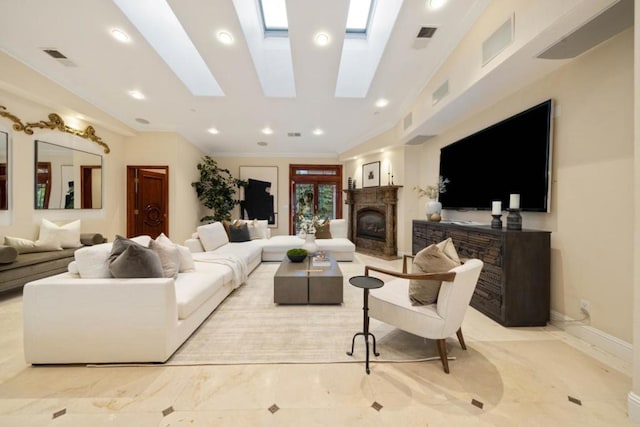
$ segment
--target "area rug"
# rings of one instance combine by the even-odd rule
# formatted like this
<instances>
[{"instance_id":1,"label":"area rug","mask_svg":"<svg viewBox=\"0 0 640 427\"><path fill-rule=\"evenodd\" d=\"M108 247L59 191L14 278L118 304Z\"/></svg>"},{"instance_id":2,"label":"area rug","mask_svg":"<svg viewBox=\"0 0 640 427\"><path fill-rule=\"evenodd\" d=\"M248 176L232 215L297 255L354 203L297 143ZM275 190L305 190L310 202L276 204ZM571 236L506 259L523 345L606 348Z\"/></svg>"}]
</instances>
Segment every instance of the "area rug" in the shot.
<instances>
[{"instance_id":1,"label":"area rug","mask_svg":"<svg viewBox=\"0 0 640 427\"><path fill-rule=\"evenodd\" d=\"M363 337L356 337L353 357L345 353L350 350L353 334L363 330L363 290L349 285L348 278L363 274L364 266L356 262L339 262L344 278L344 301L342 305L278 305L273 303L273 278L279 263L262 263L250 276L249 280L229 296L176 352L165 364L170 365L294 363L336 363L361 362L365 360L365 347ZM396 329L371 318L370 331L377 337L377 349L381 356L375 357L371 352L371 360L392 362L427 360L437 355L437 350L433 342Z\"/></svg>"}]
</instances>

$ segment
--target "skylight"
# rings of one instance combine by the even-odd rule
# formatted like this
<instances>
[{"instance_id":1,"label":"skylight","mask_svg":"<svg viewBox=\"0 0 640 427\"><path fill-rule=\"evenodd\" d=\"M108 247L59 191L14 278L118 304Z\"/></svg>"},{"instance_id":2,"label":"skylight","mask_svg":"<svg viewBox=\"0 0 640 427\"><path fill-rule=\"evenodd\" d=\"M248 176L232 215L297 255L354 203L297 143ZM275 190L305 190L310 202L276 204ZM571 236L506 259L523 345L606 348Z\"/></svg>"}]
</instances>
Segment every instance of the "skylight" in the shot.
<instances>
[{"instance_id":1,"label":"skylight","mask_svg":"<svg viewBox=\"0 0 640 427\"><path fill-rule=\"evenodd\" d=\"M288 33L288 24L285 0L259 0L263 25L266 33Z\"/></svg>"},{"instance_id":2,"label":"skylight","mask_svg":"<svg viewBox=\"0 0 640 427\"><path fill-rule=\"evenodd\" d=\"M373 6L374 0L351 0L350 3L347 19L346 30L347 33L366 34Z\"/></svg>"}]
</instances>

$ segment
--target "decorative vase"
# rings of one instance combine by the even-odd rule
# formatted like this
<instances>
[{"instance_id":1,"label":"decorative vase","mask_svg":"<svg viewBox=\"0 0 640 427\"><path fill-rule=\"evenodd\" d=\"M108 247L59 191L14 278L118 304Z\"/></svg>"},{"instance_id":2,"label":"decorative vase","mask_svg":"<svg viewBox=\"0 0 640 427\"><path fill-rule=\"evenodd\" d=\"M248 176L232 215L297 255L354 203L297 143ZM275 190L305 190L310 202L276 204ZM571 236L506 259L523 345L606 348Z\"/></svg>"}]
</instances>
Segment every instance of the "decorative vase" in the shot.
<instances>
[{"instance_id":1,"label":"decorative vase","mask_svg":"<svg viewBox=\"0 0 640 427\"><path fill-rule=\"evenodd\" d=\"M442 204L438 201L434 199L429 199L425 204L425 212L428 220L437 222L441 220L441 216Z\"/></svg>"},{"instance_id":2,"label":"decorative vase","mask_svg":"<svg viewBox=\"0 0 640 427\"><path fill-rule=\"evenodd\" d=\"M315 241L315 234L312 234L308 233L305 238L305 241L301 248L305 249L310 254L314 254L318 249L318 247Z\"/></svg>"}]
</instances>

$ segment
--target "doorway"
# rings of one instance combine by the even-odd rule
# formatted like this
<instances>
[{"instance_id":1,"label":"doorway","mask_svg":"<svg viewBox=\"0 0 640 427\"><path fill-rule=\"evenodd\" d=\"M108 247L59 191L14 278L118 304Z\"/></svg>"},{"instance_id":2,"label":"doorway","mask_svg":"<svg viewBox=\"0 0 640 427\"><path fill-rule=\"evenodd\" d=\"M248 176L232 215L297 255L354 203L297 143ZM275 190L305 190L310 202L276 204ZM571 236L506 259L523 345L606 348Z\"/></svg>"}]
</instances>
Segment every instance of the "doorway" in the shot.
<instances>
[{"instance_id":1,"label":"doorway","mask_svg":"<svg viewBox=\"0 0 640 427\"><path fill-rule=\"evenodd\" d=\"M342 165L290 165L290 206L289 210L290 214L289 229L289 234L298 234L300 221L304 219L312 219L315 215L322 219L327 218L331 219L342 218Z\"/></svg>"},{"instance_id":2,"label":"doorway","mask_svg":"<svg viewBox=\"0 0 640 427\"><path fill-rule=\"evenodd\" d=\"M168 194L169 179L168 166L127 166L127 238L145 234L154 239L162 233L168 236L169 223L168 210L169 205Z\"/></svg>"}]
</instances>

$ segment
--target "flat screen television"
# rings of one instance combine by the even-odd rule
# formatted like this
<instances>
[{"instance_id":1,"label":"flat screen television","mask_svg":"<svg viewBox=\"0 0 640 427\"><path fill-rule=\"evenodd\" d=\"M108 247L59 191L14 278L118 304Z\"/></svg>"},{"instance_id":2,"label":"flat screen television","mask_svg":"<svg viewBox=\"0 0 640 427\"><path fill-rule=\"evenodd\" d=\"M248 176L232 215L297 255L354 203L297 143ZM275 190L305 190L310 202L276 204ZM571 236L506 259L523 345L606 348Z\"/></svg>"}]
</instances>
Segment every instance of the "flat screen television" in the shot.
<instances>
[{"instance_id":1,"label":"flat screen television","mask_svg":"<svg viewBox=\"0 0 640 427\"><path fill-rule=\"evenodd\" d=\"M440 155L440 176L450 181L446 184L445 192L438 195L444 209L465 210L491 210L492 201L502 201L503 210L508 208L510 194L520 194L520 209L524 211L536 211L545 212L549 210L551 149L552 143L552 100L548 100L442 148Z\"/></svg>"}]
</instances>

